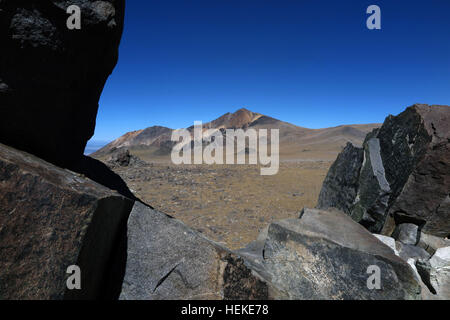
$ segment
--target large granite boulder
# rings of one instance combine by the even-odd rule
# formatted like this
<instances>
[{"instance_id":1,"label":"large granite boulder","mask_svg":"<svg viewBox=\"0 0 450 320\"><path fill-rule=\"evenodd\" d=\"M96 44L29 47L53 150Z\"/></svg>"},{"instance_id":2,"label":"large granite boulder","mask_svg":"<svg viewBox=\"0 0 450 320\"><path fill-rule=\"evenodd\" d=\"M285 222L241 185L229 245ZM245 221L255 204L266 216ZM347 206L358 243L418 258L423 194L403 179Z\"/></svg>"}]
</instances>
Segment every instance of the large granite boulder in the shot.
<instances>
[{"instance_id":1,"label":"large granite boulder","mask_svg":"<svg viewBox=\"0 0 450 320\"><path fill-rule=\"evenodd\" d=\"M125 277L119 299L128 300L182 299L190 300L195 299L268 299L270 295L270 285L261 279L257 273L248 268L240 258L228 250L202 236L179 221L137 202L134 206L128 222L128 252Z\"/></svg>"},{"instance_id":2,"label":"large granite boulder","mask_svg":"<svg viewBox=\"0 0 450 320\"><path fill-rule=\"evenodd\" d=\"M394 232L396 224L412 223L428 234L443 237L450 235L450 174L450 106L413 105L397 116L389 116L381 127L368 134L364 143L364 155L359 164L354 161L341 161L348 154L349 146L344 150L331 168L323 186L317 207L323 209L333 207L341 209L372 232L390 235ZM358 182L352 182L352 186L356 186L357 191L348 192L348 184L345 180L348 174L341 174L358 168L360 166L360 171L352 176L358 176ZM335 166L341 167L340 174L336 174ZM339 199L339 185L343 186L341 197Z\"/></svg>"},{"instance_id":3,"label":"large granite boulder","mask_svg":"<svg viewBox=\"0 0 450 320\"><path fill-rule=\"evenodd\" d=\"M416 299L420 298L421 289L413 270L407 263L395 255L394 250L379 240L359 224L355 222L346 214L337 210L330 210L304 209L301 218L284 220L273 223L269 226L263 248L254 244L250 247L239 251L246 263L271 283L279 294L273 298L306 299ZM380 289L369 288L368 281L374 269L379 268L380 282ZM256 244L260 243L263 239L259 239Z\"/></svg>"},{"instance_id":4,"label":"large granite boulder","mask_svg":"<svg viewBox=\"0 0 450 320\"><path fill-rule=\"evenodd\" d=\"M117 298L120 291L125 265L126 252L121 246L127 219L133 205L133 201L79 174L55 166L27 153L0 144L0 299L84 299ZM81 290L68 290L66 286L67 268L73 264L81 268Z\"/></svg>"},{"instance_id":5,"label":"large granite boulder","mask_svg":"<svg viewBox=\"0 0 450 320\"><path fill-rule=\"evenodd\" d=\"M31 153L62 167L75 168L83 154L86 143L94 133L99 98L106 80L116 64L118 56L118 49L123 26L125 0L107 0L103 1L85 0L53 0L49 1L35 0L24 1L10 0L1 0L0 5L0 142ZM81 30L68 30L66 23L68 18L67 9L70 5L78 5L81 10Z\"/></svg>"}]
</instances>

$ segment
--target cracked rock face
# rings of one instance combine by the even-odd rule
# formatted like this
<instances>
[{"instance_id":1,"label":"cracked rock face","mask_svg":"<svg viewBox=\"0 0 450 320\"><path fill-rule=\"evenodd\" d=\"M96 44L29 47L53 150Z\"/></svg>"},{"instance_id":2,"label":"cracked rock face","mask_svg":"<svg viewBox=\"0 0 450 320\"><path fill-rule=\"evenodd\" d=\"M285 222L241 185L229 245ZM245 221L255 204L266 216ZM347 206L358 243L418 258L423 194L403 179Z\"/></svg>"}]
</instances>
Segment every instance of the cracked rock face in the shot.
<instances>
[{"instance_id":1,"label":"cracked rock face","mask_svg":"<svg viewBox=\"0 0 450 320\"><path fill-rule=\"evenodd\" d=\"M269 281L278 291L277 298L290 299L321 299L344 300L367 299L419 299L421 290L414 273L407 263L395 255L394 250L380 241L363 227L355 222L343 212L335 210L304 209L300 219L289 219L272 223L269 227L261 254L258 259L255 245L240 251L249 264ZM370 289L367 285L369 276L368 271L371 266L377 266L380 270L380 280L381 288L377 290ZM259 239L257 243L263 240Z\"/></svg>"},{"instance_id":2,"label":"cracked rock face","mask_svg":"<svg viewBox=\"0 0 450 320\"><path fill-rule=\"evenodd\" d=\"M133 209L128 222L128 253L126 271L120 299L124 300L197 299L269 299L269 285L245 265L243 260L226 249L205 238L179 221L152 209L140 203L136 203Z\"/></svg>"},{"instance_id":3,"label":"cracked rock face","mask_svg":"<svg viewBox=\"0 0 450 320\"><path fill-rule=\"evenodd\" d=\"M338 156L336 160L331 167L325 179L319 196L317 208L322 209L326 209L332 207L339 209L348 214L352 214L351 213L357 193L359 185L359 177L363 159L363 149L354 146L349 142Z\"/></svg>"},{"instance_id":4,"label":"cracked rock face","mask_svg":"<svg viewBox=\"0 0 450 320\"><path fill-rule=\"evenodd\" d=\"M380 152L380 141L376 136L379 130L376 130L367 135L366 139L363 145L364 151L364 158L360 174L359 183L359 187L356 199L353 207L351 211L351 215L353 219L359 222L372 232L376 232L382 229L386 218L389 197L391 192L390 186L386 179L385 172Z\"/></svg>"},{"instance_id":5,"label":"cracked rock face","mask_svg":"<svg viewBox=\"0 0 450 320\"><path fill-rule=\"evenodd\" d=\"M363 158L348 158L350 147L346 147L331 168L324 183L318 202L318 208L335 207L345 212L372 232L392 235L396 224L411 223L421 228L425 233L443 238L450 234L450 161L450 106L413 105L397 116L389 116L380 129L376 129L365 138ZM348 174L359 167L361 171L352 175L353 179L347 179ZM349 193L348 180L353 182ZM338 194L340 185L342 193ZM335 168L340 168L338 173Z\"/></svg>"},{"instance_id":6,"label":"cracked rock face","mask_svg":"<svg viewBox=\"0 0 450 320\"><path fill-rule=\"evenodd\" d=\"M59 168L34 156L0 144L0 299L96 299L113 298L121 284L120 267L124 268L124 257L120 260L121 251L118 247L133 201L91 180L70 171ZM67 267L77 265L81 270L81 290L66 290Z\"/></svg>"},{"instance_id":7,"label":"cracked rock face","mask_svg":"<svg viewBox=\"0 0 450 320\"><path fill-rule=\"evenodd\" d=\"M38 0L1 0L0 5L0 45L1 49L0 70L0 142L36 155L59 166L73 168L82 156L86 143L94 133L99 98L105 83L117 62L119 44L123 28L124 0L95 1L91 0L73 0L69 1L57 0L46 1ZM78 5L81 10L81 30L69 30L65 24L69 16L66 11L70 5Z\"/></svg>"}]
</instances>

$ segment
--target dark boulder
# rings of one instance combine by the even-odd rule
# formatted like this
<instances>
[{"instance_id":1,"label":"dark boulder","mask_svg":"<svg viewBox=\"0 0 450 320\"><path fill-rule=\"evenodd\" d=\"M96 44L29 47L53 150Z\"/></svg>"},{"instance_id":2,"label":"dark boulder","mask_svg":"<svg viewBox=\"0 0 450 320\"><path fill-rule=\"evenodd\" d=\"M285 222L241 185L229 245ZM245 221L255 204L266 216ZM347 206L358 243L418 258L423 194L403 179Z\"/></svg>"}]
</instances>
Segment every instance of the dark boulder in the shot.
<instances>
[{"instance_id":1,"label":"dark boulder","mask_svg":"<svg viewBox=\"0 0 450 320\"><path fill-rule=\"evenodd\" d=\"M124 274L126 253L121 245L128 216L133 205L133 201L79 174L57 167L34 156L0 144L0 299L112 299L118 296ZM66 290L66 269L72 265L78 265L81 270L81 290Z\"/></svg>"},{"instance_id":2,"label":"dark boulder","mask_svg":"<svg viewBox=\"0 0 450 320\"><path fill-rule=\"evenodd\" d=\"M389 196L391 192L389 184L386 179L385 172L381 156L380 141L376 136L379 130L377 129L368 134L363 145L364 149L364 159L360 173L358 193L353 207L351 211L351 215L354 220L359 222L372 232L377 232L383 228L386 219Z\"/></svg>"},{"instance_id":3,"label":"dark boulder","mask_svg":"<svg viewBox=\"0 0 450 320\"><path fill-rule=\"evenodd\" d=\"M359 187L359 177L363 159L363 149L354 146L349 142L338 156L328 172L319 195L317 208L322 209L333 207L343 211L348 214L351 214L351 211L354 205L354 201Z\"/></svg>"},{"instance_id":4,"label":"dark boulder","mask_svg":"<svg viewBox=\"0 0 450 320\"><path fill-rule=\"evenodd\" d=\"M412 222L423 226L421 230L426 233L444 238L450 234L450 203L449 199L450 181L450 106L438 106L416 105L408 109L397 117L388 117L379 134L382 151L383 162L386 169L386 177L393 191L390 201L389 215L398 223L405 222Z\"/></svg>"},{"instance_id":5,"label":"dark boulder","mask_svg":"<svg viewBox=\"0 0 450 320\"><path fill-rule=\"evenodd\" d=\"M396 224L409 223L417 225L426 233L441 237L450 235L450 174L450 106L413 105L397 116L388 116L381 128L368 134L364 143L364 156L358 161L343 161L348 153L348 148L343 151L332 166L323 186L318 203L318 208L335 207L345 212L372 232L390 235L394 232ZM357 188L357 192L348 192L347 175L357 167L361 168L358 174L354 173L353 177L358 176L358 181L351 184ZM341 186L342 193L339 199L339 186ZM336 172L336 167L340 167L340 172ZM329 192L332 185L334 192Z\"/></svg>"},{"instance_id":6,"label":"dark boulder","mask_svg":"<svg viewBox=\"0 0 450 320\"><path fill-rule=\"evenodd\" d=\"M71 1L55 0L48 1L36 0L23 1L13 0L1 0L0 5L0 142L31 153L62 167L75 168L83 155L86 143L94 133L99 98L105 83L117 62L119 43L122 34L125 0L94 1L90 0L75 0ZM65 24L69 16L66 12L69 5L78 5L81 10L81 30L69 30Z\"/></svg>"},{"instance_id":7,"label":"dark boulder","mask_svg":"<svg viewBox=\"0 0 450 320\"><path fill-rule=\"evenodd\" d=\"M136 166L142 166L146 165L146 163L136 156L130 153L131 152L127 149L120 148L113 151L112 154L107 161L108 165L112 167L117 167L117 166L121 167Z\"/></svg>"}]
</instances>

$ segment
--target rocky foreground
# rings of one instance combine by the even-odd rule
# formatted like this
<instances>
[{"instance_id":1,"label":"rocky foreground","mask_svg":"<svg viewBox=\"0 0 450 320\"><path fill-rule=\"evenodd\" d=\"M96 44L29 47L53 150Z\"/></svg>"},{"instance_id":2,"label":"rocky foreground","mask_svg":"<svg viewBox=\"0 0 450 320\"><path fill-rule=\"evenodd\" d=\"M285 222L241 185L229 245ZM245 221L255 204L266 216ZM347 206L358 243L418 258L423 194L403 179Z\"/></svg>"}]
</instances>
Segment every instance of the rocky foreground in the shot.
<instances>
[{"instance_id":1,"label":"rocky foreground","mask_svg":"<svg viewBox=\"0 0 450 320\"><path fill-rule=\"evenodd\" d=\"M154 209L136 198L120 178L100 162L83 156L83 148L92 133L101 89L115 63L123 22L124 0L101 1L73 0L87 13L86 31L73 36L61 22L65 12L64 1L35 1L26 2L0 1L2 56L0 70L0 299L430 299L450 299L449 180L450 106L415 105L396 117L389 116L381 128L369 134L362 149L347 146L330 169L316 209L304 208L297 218L272 222L253 243L240 250L232 251L194 231L179 221ZM81 289L67 287L67 267L78 265L82 271ZM71 72L61 74L70 65Z\"/></svg>"}]
</instances>

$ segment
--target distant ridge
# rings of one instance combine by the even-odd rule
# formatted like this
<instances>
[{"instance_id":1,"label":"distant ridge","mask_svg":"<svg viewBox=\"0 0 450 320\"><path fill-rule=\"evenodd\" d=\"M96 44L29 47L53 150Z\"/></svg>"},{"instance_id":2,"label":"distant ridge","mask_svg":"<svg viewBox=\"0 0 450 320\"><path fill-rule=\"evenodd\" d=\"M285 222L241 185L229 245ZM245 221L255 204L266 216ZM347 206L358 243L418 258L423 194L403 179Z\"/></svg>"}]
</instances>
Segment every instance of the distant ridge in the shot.
<instances>
[{"instance_id":1,"label":"distant ridge","mask_svg":"<svg viewBox=\"0 0 450 320\"><path fill-rule=\"evenodd\" d=\"M348 141L357 146L361 145L367 133L382 125L380 124L366 124L344 125L330 128L312 129L302 127L242 108L233 113L227 113L214 120L203 124L204 129L279 129L280 133L280 156L282 160L297 159L313 159L332 160ZM127 133L90 155L99 158L104 158L116 149L127 148L136 153L141 157L148 161L155 159L160 159L169 156L174 143L171 139L173 129L160 126L153 126L148 128ZM192 131L194 127L192 126L186 129Z\"/></svg>"}]
</instances>

